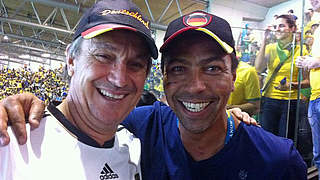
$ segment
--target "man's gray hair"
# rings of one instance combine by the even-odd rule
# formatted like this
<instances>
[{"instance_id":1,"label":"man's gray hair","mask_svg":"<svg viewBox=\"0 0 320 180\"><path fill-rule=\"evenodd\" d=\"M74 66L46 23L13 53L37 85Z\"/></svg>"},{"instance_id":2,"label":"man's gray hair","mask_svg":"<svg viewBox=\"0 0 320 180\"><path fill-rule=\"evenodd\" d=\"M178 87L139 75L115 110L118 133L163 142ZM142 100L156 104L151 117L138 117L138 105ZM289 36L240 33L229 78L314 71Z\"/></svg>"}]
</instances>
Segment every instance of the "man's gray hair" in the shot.
<instances>
[{"instance_id":1,"label":"man's gray hair","mask_svg":"<svg viewBox=\"0 0 320 180\"><path fill-rule=\"evenodd\" d=\"M81 44L83 40L82 36L80 36L77 38L72 42L67 50L67 56L68 54L71 58L75 58L78 54L79 55L81 48L80 50Z\"/></svg>"},{"instance_id":2,"label":"man's gray hair","mask_svg":"<svg viewBox=\"0 0 320 180\"><path fill-rule=\"evenodd\" d=\"M67 47L66 52L66 58L67 62L69 57L70 58L75 59L79 54L81 50L81 44L83 40L82 36L80 36L77 38ZM63 72L63 79L70 84L71 80L71 76L68 75L67 65L65 65Z\"/></svg>"}]
</instances>

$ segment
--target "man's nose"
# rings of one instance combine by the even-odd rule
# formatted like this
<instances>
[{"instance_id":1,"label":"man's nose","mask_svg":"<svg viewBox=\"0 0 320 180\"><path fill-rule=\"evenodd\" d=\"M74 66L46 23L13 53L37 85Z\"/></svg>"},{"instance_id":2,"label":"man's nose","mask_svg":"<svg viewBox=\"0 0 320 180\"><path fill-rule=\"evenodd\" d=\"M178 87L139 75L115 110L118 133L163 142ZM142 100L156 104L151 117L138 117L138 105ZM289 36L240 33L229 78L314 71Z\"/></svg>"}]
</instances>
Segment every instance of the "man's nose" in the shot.
<instances>
[{"instance_id":1,"label":"man's nose","mask_svg":"<svg viewBox=\"0 0 320 180\"><path fill-rule=\"evenodd\" d=\"M190 92L194 93L198 93L204 91L206 87L206 84L203 78L199 72L194 72L190 80L186 82L189 82L187 86L187 88L188 88Z\"/></svg>"},{"instance_id":2,"label":"man's nose","mask_svg":"<svg viewBox=\"0 0 320 180\"><path fill-rule=\"evenodd\" d=\"M107 76L107 80L111 83L116 87L125 87L127 84L127 69L125 64L119 63L115 63L117 64L113 64L113 65Z\"/></svg>"}]
</instances>

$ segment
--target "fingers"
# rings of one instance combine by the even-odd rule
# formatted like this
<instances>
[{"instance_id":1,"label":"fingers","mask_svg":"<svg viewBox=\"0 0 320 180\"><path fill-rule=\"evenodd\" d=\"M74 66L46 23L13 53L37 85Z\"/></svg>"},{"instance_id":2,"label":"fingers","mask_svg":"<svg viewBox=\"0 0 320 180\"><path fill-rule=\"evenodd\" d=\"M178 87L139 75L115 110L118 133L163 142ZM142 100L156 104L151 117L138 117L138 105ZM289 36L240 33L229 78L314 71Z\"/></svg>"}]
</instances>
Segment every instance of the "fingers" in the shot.
<instances>
[{"instance_id":1,"label":"fingers","mask_svg":"<svg viewBox=\"0 0 320 180\"><path fill-rule=\"evenodd\" d=\"M34 129L38 127L43 116L43 111L44 113L45 106L44 102L39 99L35 96L34 96L32 101L31 108L29 112L29 118L28 118L31 128Z\"/></svg>"},{"instance_id":2,"label":"fingers","mask_svg":"<svg viewBox=\"0 0 320 180\"><path fill-rule=\"evenodd\" d=\"M256 126L261 127L259 123L253 118L250 117L250 124Z\"/></svg>"},{"instance_id":3,"label":"fingers","mask_svg":"<svg viewBox=\"0 0 320 180\"><path fill-rule=\"evenodd\" d=\"M10 96L4 99L3 102L4 105L9 119L12 126L12 128L19 143L20 144L25 144L26 142L27 136L25 122L25 114L22 106L18 100L18 95L14 95L16 96Z\"/></svg>"},{"instance_id":4,"label":"fingers","mask_svg":"<svg viewBox=\"0 0 320 180\"><path fill-rule=\"evenodd\" d=\"M26 115L30 115L28 119L32 128L38 127L45 107L43 102L34 95L30 93L25 93L17 95L10 96L2 100L0 104L0 145L7 145L10 140L7 131L7 125L8 121L12 125L12 129L20 145L21 144L25 144L27 139L26 125L25 119Z\"/></svg>"},{"instance_id":5,"label":"fingers","mask_svg":"<svg viewBox=\"0 0 320 180\"><path fill-rule=\"evenodd\" d=\"M240 120L242 120L242 113L240 112L242 112L240 108L231 108L233 109L229 109L229 110L234 116Z\"/></svg>"},{"instance_id":6,"label":"fingers","mask_svg":"<svg viewBox=\"0 0 320 180\"><path fill-rule=\"evenodd\" d=\"M240 108L232 108L234 109L229 109L230 112L238 119L246 124L251 125L253 125L261 127L258 123L254 118L251 118L249 114L243 111L242 112Z\"/></svg>"},{"instance_id":7,"label":"fingers","mask_svg":"<svg viewBox=\"0 0 320 180\"><path fill-rule=\"evenodd\" d=\"M10 141L10 139L7 131L7 127L8 117L5 109L3 105L2 104L1 102L0 105L0 146L4 146L8 144Z\"/></svg>"},{"instance_id":8,"label":"fingers","mask_svg":"<svg viewBox=\"0 0 320 180\"><path fill-rule=\"evenodd\" d=\"M300 56L298 57L297 58L295 62L296 66L296 67L301 68L303 68L303 63L305 59L305 57L304 56Z\"/></svg>"},{"instance_id":9,"label":"fingers","mask_svg":"<svg viewBox=\"0 0 320 180\"><path fill-rule=\"evenodd\" d=\"M242 121L245 123L250 125L252 121L250 115L249 114L245 112L241 112L242 116Z\"/></svg>"}]
</instances>

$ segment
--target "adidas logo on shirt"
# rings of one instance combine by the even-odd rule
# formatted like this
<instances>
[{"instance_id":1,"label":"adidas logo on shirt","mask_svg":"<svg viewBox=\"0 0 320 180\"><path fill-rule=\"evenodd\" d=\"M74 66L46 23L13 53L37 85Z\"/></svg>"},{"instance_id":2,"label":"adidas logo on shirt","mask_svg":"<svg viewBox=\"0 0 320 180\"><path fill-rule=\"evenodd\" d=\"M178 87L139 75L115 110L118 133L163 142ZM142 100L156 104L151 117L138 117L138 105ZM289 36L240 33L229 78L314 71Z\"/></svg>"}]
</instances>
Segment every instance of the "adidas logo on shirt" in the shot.
<instances>
[{"instance_id":1,"label":"adidas logo on shirt","mask_svg":"<svg viewBox=\"0 0 320 180\"><path fill-rule=\"evenodd\" d=\"M108 165L106 162L100 174L100 180L115 179L120 177L115 173L113 171Z\"/></svg>"}]
</instances>

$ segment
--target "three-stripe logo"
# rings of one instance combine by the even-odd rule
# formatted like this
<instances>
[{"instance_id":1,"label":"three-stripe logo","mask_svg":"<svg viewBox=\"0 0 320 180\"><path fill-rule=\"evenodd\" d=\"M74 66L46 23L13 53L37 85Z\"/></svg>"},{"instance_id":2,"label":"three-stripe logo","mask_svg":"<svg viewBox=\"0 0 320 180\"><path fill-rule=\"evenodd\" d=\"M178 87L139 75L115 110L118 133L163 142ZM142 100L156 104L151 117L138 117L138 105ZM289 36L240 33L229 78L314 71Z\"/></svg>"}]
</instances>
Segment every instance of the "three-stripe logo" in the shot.
<instances>
[{"instance_id":1,"label":"three-stripe logo","mask_svg":"<svg viewBox=\"0 0 320 180\"><path fill-rule=\"evenodd\" d=\"M115 179L120 177L115 173L113 171L109 166L106 162L100 174L100 180Z\"/></svg>"}]
</instances>

